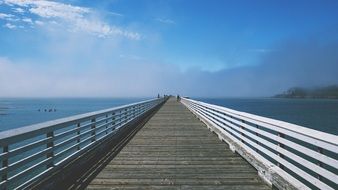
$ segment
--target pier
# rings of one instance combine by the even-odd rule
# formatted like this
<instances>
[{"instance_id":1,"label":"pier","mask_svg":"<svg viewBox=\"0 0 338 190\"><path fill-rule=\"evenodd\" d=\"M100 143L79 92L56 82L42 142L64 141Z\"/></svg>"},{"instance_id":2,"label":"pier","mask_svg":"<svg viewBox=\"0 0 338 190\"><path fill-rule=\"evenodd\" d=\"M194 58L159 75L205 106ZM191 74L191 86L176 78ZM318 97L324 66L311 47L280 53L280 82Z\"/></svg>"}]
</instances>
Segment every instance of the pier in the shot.
<instances>
[{"instance_id":1,"label":"pier","mask_svg":"<svg viewBox=\"0 0 338 190\"><path fill-rule=\"evenodd\" d=\"M203 123L196 118L187 108L171 97L120 152L96 177L89 185L87 189L106 189L112 187L119 189L269 189L259 177L255 169L241 157L231 151L227 145L219 140L216 135L210 132Z\"/></svg>"},{"instance_id":2,"label":"pier","mask_svg":"<svg viewBox=\"0 0 338 190\"><path fill-rule=\"evenodd\" d=\"M0 133L0 143L1 149L0 160L2 164L0 168L1 180L0 185L1 189L124 189L312 189L337 189L338 175L338 140L337 136L288 123L230 109L186 98L177 101L174 97L165 97L80 115L12 130Z\"/></svg>"}]
</instances>

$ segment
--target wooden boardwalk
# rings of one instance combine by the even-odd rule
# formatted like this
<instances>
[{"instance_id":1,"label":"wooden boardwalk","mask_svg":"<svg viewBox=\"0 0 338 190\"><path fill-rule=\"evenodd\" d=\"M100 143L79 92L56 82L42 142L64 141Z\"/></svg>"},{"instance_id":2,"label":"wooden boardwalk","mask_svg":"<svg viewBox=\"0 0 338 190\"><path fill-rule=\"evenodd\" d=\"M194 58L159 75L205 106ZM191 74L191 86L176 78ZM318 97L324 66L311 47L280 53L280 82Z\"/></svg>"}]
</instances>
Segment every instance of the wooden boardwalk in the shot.
<instances>
[{"instance_id":1,"label":"wooden boardwalk","mask_svg":"<svg viewBox=\"0 0 338 190\"><path fill-rule=\"evenodd\" d=\"M242 158L238 155L233 153L226 144L222 142L212 133L187 109L173 98L170 98L121 151L96 177L89 185L86 189L192 189L196 190L203 189L270 189L261 180L258 176L257 171Z\"/></svg>"}]
</instances>

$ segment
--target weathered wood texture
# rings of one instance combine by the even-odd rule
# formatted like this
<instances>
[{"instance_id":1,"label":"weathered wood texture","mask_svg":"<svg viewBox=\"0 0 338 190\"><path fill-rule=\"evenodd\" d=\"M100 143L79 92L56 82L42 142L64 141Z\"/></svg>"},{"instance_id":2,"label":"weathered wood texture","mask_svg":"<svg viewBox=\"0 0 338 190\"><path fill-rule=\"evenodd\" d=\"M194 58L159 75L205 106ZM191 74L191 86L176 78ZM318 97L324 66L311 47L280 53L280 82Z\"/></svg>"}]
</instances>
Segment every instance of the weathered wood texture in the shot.
<instances>
[{"instance_id":1,"label":"weathered wood texture","mask_svg":"<svg viewBox=\"0 0 338 190\"><path fill-rule=\"evenodd\" d=\"M242 158L232 152L226 144L222 142L212 133L187 109L173 98L170 98L162 107L121 151L96 177L89 185L86 189L196 189L269 189L269 186L265 185L258 176L257 171Z\"/></svg>"}]
</instances>

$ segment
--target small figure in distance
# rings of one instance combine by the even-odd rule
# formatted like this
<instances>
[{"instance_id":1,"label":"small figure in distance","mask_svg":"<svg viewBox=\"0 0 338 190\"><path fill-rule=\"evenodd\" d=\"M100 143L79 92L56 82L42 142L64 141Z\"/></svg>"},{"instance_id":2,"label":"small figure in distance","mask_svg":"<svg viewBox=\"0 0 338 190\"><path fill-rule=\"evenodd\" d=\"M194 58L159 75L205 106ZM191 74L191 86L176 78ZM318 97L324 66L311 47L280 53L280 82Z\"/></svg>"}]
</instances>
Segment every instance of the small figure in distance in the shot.
<instances>
[{"instance_id":1,"label":"small figure in distance","mask_svg":"<svg viewBox=\"0 0 338 190\"><path fill-rule=\"evenodd\" d=\"M180 99L180 96L178 94L177 96L177 100L179 103Z\"/></svg>"},{"instance_id":2,"label":"small figure in distance","mask_svg":"<svg viewBox=\"0 0 338 190\"><path fill-rule=\"evenodd\" d=\"M158 94L157 98L160 98L160 95Z\"/></svg>"}]
</instances>

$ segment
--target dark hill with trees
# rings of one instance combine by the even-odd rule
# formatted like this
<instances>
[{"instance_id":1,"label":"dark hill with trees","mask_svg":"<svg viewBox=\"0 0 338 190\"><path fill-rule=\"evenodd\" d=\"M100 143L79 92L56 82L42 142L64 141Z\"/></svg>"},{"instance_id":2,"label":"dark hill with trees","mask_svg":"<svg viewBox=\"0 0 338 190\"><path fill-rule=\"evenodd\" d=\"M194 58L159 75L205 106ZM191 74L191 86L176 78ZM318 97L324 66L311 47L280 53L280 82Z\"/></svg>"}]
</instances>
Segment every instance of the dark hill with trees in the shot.
<instances>
[{"instance_id":1,"label":"dark hill with trees","mask_svg":"<svg viewBox=\"0 0 338 190\"><path fill-rule=\"evenodd\" d=\"M329 86L316 88L309 89L311 88L305 88L297 87L291 88L285 92L274 96L276 98L313 98L338 99L338 85L333 85Z\"/></svg>"}]
</instances>

